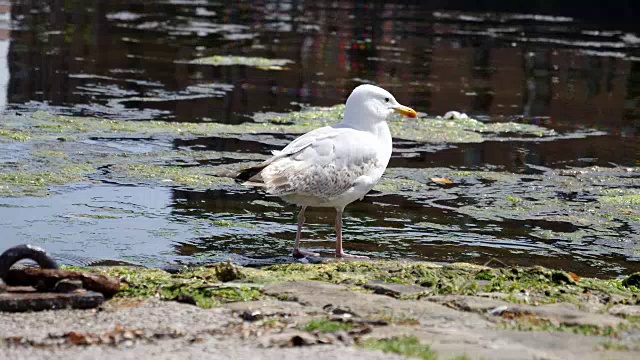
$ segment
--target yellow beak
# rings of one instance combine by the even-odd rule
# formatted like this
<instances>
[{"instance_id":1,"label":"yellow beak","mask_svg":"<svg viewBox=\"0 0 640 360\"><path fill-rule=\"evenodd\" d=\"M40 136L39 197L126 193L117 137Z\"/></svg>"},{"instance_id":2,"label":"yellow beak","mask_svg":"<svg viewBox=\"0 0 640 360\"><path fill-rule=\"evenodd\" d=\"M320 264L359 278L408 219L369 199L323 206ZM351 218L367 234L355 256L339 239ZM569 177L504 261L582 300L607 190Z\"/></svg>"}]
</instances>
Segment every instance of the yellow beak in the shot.
<instances>
[{"instance_id":1,"label":"yellow beak","mask_svg":"<svg viewBox=\"0 0 640 360\"><path fill-rule=\"evenodd\" d=\"M413 109L406 106L400 105L397 106L393 108L393 110L398 113L404 116L411 118L416 118L417 116L417 112Z\"/></svg>"}]
</instances>

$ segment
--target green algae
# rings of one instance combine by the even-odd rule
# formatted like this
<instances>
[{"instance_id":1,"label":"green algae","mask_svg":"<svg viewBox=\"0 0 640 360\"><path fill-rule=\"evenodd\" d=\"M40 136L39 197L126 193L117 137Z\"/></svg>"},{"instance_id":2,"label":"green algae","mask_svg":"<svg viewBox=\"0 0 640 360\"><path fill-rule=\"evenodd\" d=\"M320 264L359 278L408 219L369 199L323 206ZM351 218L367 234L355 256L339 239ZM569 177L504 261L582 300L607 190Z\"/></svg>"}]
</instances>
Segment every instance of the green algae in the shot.
<instances>
[{"instance_id":1,"label":"green algae","mask_svg":"<svg viewBox=\"0 0 640 360\"><path fill-rule=\"evenodd\" d=\"M262 296L257 288L249 286L237 285L226 285L224 281L230 279L238 279L234 276L229 276L228 263L222 263L217 266L200 268L189 270L176 274L170 274L162 270L142 268L118 267L103 268L98 271L109 275L119 277L122 284L121 291L115 296L121 298L139 298L158 297L164 300L171 300L191 303L204 308L210 308L228 302L251 301L260 299ZM97 269L89 269L93 272ZM67 268L76 269L72 267Z\"/></svg>"},{"instance_id":2,"label":"green algae","mask_svg":"<svg viewBox=\"0 0 640 360\"><path fill-rule=\"evenodd\" d=\"M51 187L82 181L103 181L146 186L187 187L191 189L226 189L235 185L230 176L250 163L244 160L263 160L267 154L260 154L210 151L172 150L155 144L208 135L234 139L239 134L260 139L266 133L297 133L338 121L343 111L342 106L323 108L310 108L286 114L255 114L260 122L237 125L207 123L187 124L166 122L122 121L52 115L44 112L12 117L0 124L0 128L28 133L31 139L19 145L14 162L10 165L1 165L0 173L13 174L18 179L32 177L36 181L19 185L0 180L0 196L44 196L53 191L64 191L64 187ZM602 242L636 241L640 233L640 210L635 202L637 193L632 190L636 169L617 169L590 167L569 172L549 169L532 174L511 173L504 171L477 171L435 168L417 169L389 168L375 189L382 193L414 200L426 206L446 206L463 216L481 224L490 221L497 232L505 223L505 229L530 238L558 240L553 247L540 246L537 254L565 246L575 249L583 245L597 253L636 256L640 250L637 246L608 246ZM487 227L466 228L461 236L455 218L426 222L419 212L405 214L414 233L438 231L443 236L458 242L460 236L477 237L487 236ZM221 227L246 227L231 214L213 225ZM446 177L454 182L446 187L429 182L430 177ZM559 194L579 194L576 201L560 198ZM394 118L389 123L407 123L415 120ZM267 202L260 205L273 209L279 208L280 204ZM473 122L461 122L458 126L481 126ZM110 143L122 141L124 145L110 147ZM519 225L531 223L536 224L528 229ZM458 120L434 120L453 123ZM139 148L135 140L142 140ZM532 185L536 191L528 191Z\"/></svg>"},{"instance_id":3,"label":"green algae","mask_svg":"<svg viewBox=\"0 0 640 360\"><path fill-rule=\"evenodd\" d=\"M352 323L335 321L324 319L313 319L307 323L303 326L303 330L311 332L316 331L322 333L327 333L339 331L350 330L355 326Z\"/></svg>"},{"instance_id":4,"label":"green algae","mask_svg":"<svg viewBox=\"0 0 640 360\"><path fill-rule=\"evenodd\" d=\"M137 180L147 180L152 179L161 182L187 186L210 187L215 185L228 184L232 184L235 182L231 178L211 176L206 173L211 170L205 167L184 167L149 164L126 164L128 165L112 167L112 169L125 176L130 179Z\"/></svg>"},{"instance_id":5,"label":"green algae","mask_svg":"<svg viewBox=\"0 0 640 360\"><path fill-rule=\"evenodd\" d=\"M389 353L398 354L403 356L425 360L437 360L437 354L433 351L429 345L420 343L420 341L414 336L404 336L402 337L395 337L388 339L369 339L362 342L359 345L365 348L382 351L382 352Z\"/></svg>"},{"instance_id":6,"label":"green algae","mask_svg":"<svg viewBox=\"0 0 640 360\"><path fill-rule=\"evenodd\" d=\"M232 66L237 65L248 66L266 70L286 70L285 66L294 62L287 59L273 59L258 57L235 56L229 55L217 55L196 59L188 62L192 64L220 66Z\"/></svg>"},{"instance_id":7,"label":"green algae","mask_svg":"<svg viewBox=\"0 0 640 360\"><path fill-rule=\"evenodd\" d=\"M383 177L374 189L381 192L388 193L396 193L402 191L418 191L422 189L426 188L426 185L414 180L398 178L387 177Z\"/></svg>"},{"instance_id":8,"label":"green algae","mask_svg":"<svg viewBox=\"0 0 640 360\"><path fill-rule=\"evenodd\" d=\"M55 115L42 111L38 111L23 116L7 115L3 117L10 119L10 122L0 123L0 130L28 134L32 139L41 140L56 140L60 138L73 139L79 137L85 137L99 134L103 135L132 134L172 134L195 135L205 135L212 129L225 129L232 126L223 124L219 127L212 123L187 123L152 121L123 121L86 117Z\"/></svg>"},{"instance_id":9,"label":"green algae","mask_svg":"<svg viewBox=\"0 0 640 360\"><path fill-rule=\"evenodd\" d=\"M426 262L360 261L338 261L321 264L289 264L273 265L258 269L235 266L228 262L193 268L186 268L176 274L170 274L161 270L119 267L91 269L110 275L119 277L124 285L118 296L141 298L156 296L169 300L190 301L202 306L210 306L224 302L243 301L261 298L259 288L264 284L291 281L304 281L311 280L342 284L361 285L371 280L379 280L392 283L415 284L425 288L424 293L406 299L420 298L425 296L454 294L461 295L475 295L479 291L503 294L505 300L518 303L523 301L520 295L524 292L528 293L529 303L542 304L559 302L582 303L588 294L604 299L611 295L630 300L640 294L640 289L634 285L624 286L624 279L613 279L607 280L587 278L575 279L566 272L537 267L490 268L471 264L459 263L443 266Z\"/></svg>"},{"instance_id":10,"label":"green algae","mask_svg":"<svg viewBox=\"0 0 640 360\"><path fill-rule=\"evenodd\" d=\"M497 323L498 327L506 330L529 331L539 331L564 332L587 336L619 337L620 333L626 329L622 326L618 327L605 326L587 325L557 324L551 321L535 318L523 318L505 322Z\"/></svg>"},{"instance_id":11,"label":"green algae","mask_svg":"<svg viewBox=\"0 0 640 360\"><path fill-rule=\"evenodd\" d=\"M619 205L640 205L640 192L636 189L628 189L628 191L634 193L628 194L614 195L610 195L600 196L600 200L605 203Z\"/></svg>"},{"instance_id":12,"label":"green algae","mask_svg":"<svg viewBox=\"0 0 640 360\"><path fill-rule=\"evenodd\" d=\"M344 115L345 105L337 105L330 107L308 107L298 111L294 111L287 113L274 113L276 112L258 113L254 114L253 119L259 123L267 123L291 125L299 125L310 126L308 125L322 126L340 122Z\"/></svg>"},{"instance_id":13,"label":"green algae","mask_svg":"<svg viewBox=\"0 0 640 360\"><path fill-rule=\"evenodd\" d=\"M38 150L40 151L35 151L31 152L31 155L38 158L66 158L70 155L66 153L61 151L47 150Z\"/></svg>"},{"instance_id":14,"label":"green algae","mask_svg":"<svg viewBox=\"0 0 640 360\"><path fill-rule=\"evenodd\" d=\"M81 218L89 219L104 220L113 219L117 219L121 218L119 216L102 214L72 214L70 215L66 215L66 217Z\"/></svg>"},{"instance_id":15,"label":"green algae","mask_svg":"<svg viewBox=\"0 0 640 360\"><path fill-rule=\"evenodd\" d=\"M0 123L0 130L10 134L24 134L25 138L56 140L61 139L69 140L99 134L133 134L185 136L199 136L215 134L278 133L304 133L319 127L341 122L344 111L344 104L331 107L311 107L288 113L254 113L254 123L245 123L237 125L214 123L186 123L151 121L120 121L94 118L54 115L41 111L23 116L5 116L9 121ZM483 142L489 135L492 139L501 134L518 134L524 136L548 137L557 135L551 130L534 125L513 123L484 123L476 121L447 120L431 118L405 119L398 115L393 115L389 121L389 126L395 138L434 143Z\"/></svg>"},{"instance_id":16,"label":"green algae","mask_svg":"<svg viewBox=\"0 0 640 360\"><path fill-rule=\"evenodd\" d=\"M485 280L481 288L482 292L496 292L514 295L518 295L522 293L527 293L529 298L525 301L520 297L511 296L504 299L518 303L527 302L535 305L562 302L567 302L581 305L587 294L603 298L607 296L614 295L629 299L640 294L640 288L633 286L625 286L625 278L609 279L579 278L575 275L564 271L547 269L540 266L534 266L529 268L515 267L483 270L475 274L475 280Z\"/></svg>"},{"instance_id":17,"label":"green algae","mask_svg":"<svg viewBox=\"0 0 640 360\"><path fill-rule=\"evenodd\" d=\"M514 205L518 204L522 202L522 199L518 197L510 195L507 195L506 198L506 200L510 202Z\"/></svg>"},{"instance_id":18,"label":"green algae","mask_svg":"<svg viewBox=\"0 0 640 360\"><path fill-rule=\"evenodd\" d=\"M335 283L353 284L360 285L371 280L379 280L396 283L408 283L416 280L416 274L423 274L439 266L429 263L395 263L383 261L352 262L348 261L341 262L337 261L323 264L283 264L264 267L261 271L253 274L250 278L252 282L265 283L287 281L293 281L314 280Z\"/></svg>"},{"instance_id":19,"label":"green algae","mask_svg":"<svg viewBox=\"0 0 640 360\"><path fill-rule=\"evenodd\" d=\"M28 133L21 131L0 128L0 139L4 139L3 138L12 140L17 141L22 141L22 142L30 140L30 137Z\"/></svg>"},{"instance_id":20,"label":"green algae","mask_svg":"<svg viewBox=\"0 0 640 360\"><path fill-rule=\"evenodd\" d=\"M48 195L48 186L65 184L73 182L87 181L86 175L93 171L93 167L87 164L64 164L63 166L52 169L43 170L21 169L4 169L0 174L0 197L39 196L44 196Z\"/></svg>"},{"instance_id":21,"label":"green algae","mask_svg":"<svg viewBox=\"0 0 640 360\"><path fill-rule=\"evenodd\" d=\"M497 136L504 134L514 134L541 137L556 136L555 131L535 125L514 123L483 123L472 119L460 120L448 120L437 118L420 118L408 120L399 115L393 114L388 122L392 134L395 138L432 143L475 143L485 141L486 135ZM295 133L308 131L315 128L340 122L344 114L345 105L337 105L330 107L309 107L301 110L283 114L279 113L258 113L253 116L255 120L262 123L283 124L289 125L290 132Z\"/></svg>"},{"instance_id":22,"label":"green algae","mask_svg":"<svg viewBox=\"0 0 640 360\"><path fill-rule=\"evenodd\" d=\"M380 182L374 189L385 194L399 195L422 202L433 198L439 207L444 202L459 214L467 216L477 221L489 221L501 227L501 223L534 222L540 225L526 231L528 235L544 239L555 239L571 242L573 247L582 242L596 239L618 242L621 237L629 240L640 239L636 229L640 229L640 208L634 204L637 193L635 186L637 169L590 167L576 169L575 175L569 176L563 175L564 170L547 169L539 174L523 174L500 171L478 170L461 172L444 168L407 169L399 168L388 169ZM412 226L415 230L428 229L456 230L452 225L431 225L416 218ZM452 186L443 187L430 184L430 177L444 177L453 180ZM619 249L634 257L632 247ZM597 251L612 252L612 248L601 247Z\"/></svg>"},{"instance_id":23,"label":"green algae","mask_svg":"<svg viewBox=\"0 0 640 360\"><path fill-rule=\"evenodd\" d=\"M476 121L472 123L466 121L425 118L419 118L415 120L398 120L389 122L390 128L394 137L404 139L423 142L438 143L450 143L454 142L465 143L474 143L486 141L486 135L498 136L507 133L511 134L526 135L540 137L556 135L554 131L534 125L513 123L484 123Z\"/></svg>"},{"instance_id":24,"label":"green algae","mask_svg":"<svg viewBox=\"0 0 640 360\"><path fill-rule=\"evenodd\" d=\"M168 151L164 150L139 153L129 153L120 151L116 148L101 147L87 152L87 146L83 141L98 136L126 136L135 139L141 136L153 135L170 139L177 137L207 134L206 125L201 125L155 122L132 122L50 115L44 112L37 112L27 116L13 116L13 121L0 124L0 128L9 126L28 130L31 136L25 147L21 148L16 154L17 161L8 166L0 165L2 174L0 178L0 196L46 196L50 187L54 185L62 185L87 180L86 174L94 173L94 177L124 182L153 183L168 186L185 186L201 188L230 185L234 182L225 174L243 165L240 164L214 167L202 166L172 166L171 162L188 162L225 156L232 159L245 158L249 155L225 152L199 151ZM61 135L68 140L60 142ZM218 171L224 176L216 176ZM253 157L260 159L260 154Z\"/></svg>"},{"instance_id":25,"label":"green algae","mask_svg":"<svg viewBox=\"0 0 640 360\"><path fill-rule=\"evenodd\" d=\"M455 356L452 358L448 360L471 360L471 359L468 355L464 354L462 355Z\"/></svg>"},{"instance_id":26,"label":"green algae","mask_svg":"<svg viewBox=\"0 0 640 360\"><path fill-rule=\"evenodd\" d=\"M250 223L238 221L234 221L225 219L214 220L210 220L202 219L206 222L208 222L216 226L221 227L227 227L225 228L235 227L251 229L255 229L256 225ZM217 214L220 215L225 215L223 214Z\"/></svg>"},{"instance_id":27,"label":"green algae","mask_svg":"<svg viewBox=\"0 0 640 360\"><path fill-rule=\"evenodd\" d=\"M595 348L595 350L602 350L623 351L630 351L634 348L628 344L621 342L617 341L604 341L599 344ZM637 346L637 348L640 348L640 347Z\"/></svg>"}]
</instances>

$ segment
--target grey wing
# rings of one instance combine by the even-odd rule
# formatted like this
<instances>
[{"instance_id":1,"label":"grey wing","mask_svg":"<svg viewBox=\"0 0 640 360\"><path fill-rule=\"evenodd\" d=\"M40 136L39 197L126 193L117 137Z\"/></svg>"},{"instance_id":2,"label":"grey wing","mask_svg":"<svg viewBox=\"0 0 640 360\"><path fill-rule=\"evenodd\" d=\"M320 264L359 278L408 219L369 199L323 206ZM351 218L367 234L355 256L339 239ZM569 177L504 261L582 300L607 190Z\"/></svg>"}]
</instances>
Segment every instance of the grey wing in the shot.
<instances>
[{"instance_id":1,"label":"grey wing","mask_svg":"<svg viewBox=\"0 0 640 360\"><path fill-rule=\"evenodd\" d=\"M329 199L343 193L352 187L358 178L370 172L372 168L379 166L375 139L369 134L351 129L339 128L323 128L322 135L314 137L312 141L304 139L295 144L295 141L275 156L275 160L263 169L260 174L268 192L277 195L283 195L296 194Z\"/></svg>"},{"instance_id":2,"label":"grey wing","mask_svg":"<svg viewBox=\"0 0 640 360\"><path fill-rule=\"evenodd\" d=\"M313 130L297 138L290 143L282 150L271 152L275 156L266 161L274 161L280 158L297 153L301 151L315 143L338 135L334 128L327 126Z\"/></svg>"},{"instance_id":3,"label":"grey wing","mask_svg":"<svg viewBox=\"0 0 640 360\"><path fill-rule=\"evenodd\" d=\"M270 165L279 160L303 151L308 147L317 142L337 135L330 126L319 128L302 135L291 142L282 151L273 151L273 156L259 164L242 170L236 175L236 179L245 181L243 185L264 187L265 185L262 175L264 170Z\"/></svg>"}]
</instances>

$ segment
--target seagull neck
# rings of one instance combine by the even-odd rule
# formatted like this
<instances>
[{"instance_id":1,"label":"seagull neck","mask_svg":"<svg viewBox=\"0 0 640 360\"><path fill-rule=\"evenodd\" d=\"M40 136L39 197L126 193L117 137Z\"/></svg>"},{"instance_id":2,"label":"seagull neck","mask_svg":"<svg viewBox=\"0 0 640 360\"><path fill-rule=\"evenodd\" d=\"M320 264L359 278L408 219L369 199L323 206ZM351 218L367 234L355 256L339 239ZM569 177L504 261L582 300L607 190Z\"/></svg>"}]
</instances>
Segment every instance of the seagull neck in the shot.
<instances>
[{"instance_id":1,"label":"seagull neck","mask_svg":"<svg viewBox=\"0 0 640 360\"><path fill-rule=\"evenodd\" d=\"M381 140L391 140L391 136L390 131L388 125L385 120L381 122L373 124L370 124L371 128L372 129L368 130Z\"/></svg>"},{"instance_id":2,"label":"seagull neck","mask_svg":"<svg viewBox=\"0 0 640 360\"><path fill-rule=\"evenodd\" d=\"M369 112L367 108L358 110L348 106L345 110L342 123L347 126L352 128L364 131L375 132L375 128L380 124L386 124L385 121L377 121L373 120L377 114ZM370 121L361 121L364 119L371 119Z\"/></svg>"},{"instance_id":3,"label":"seagull neck","mask_svg":"<svg viewBox=\"0 0 640 360\"><path fill-rule=\"evenodd\" d=\"M390 137L390 133L388 125L386 121L376 122L370 122L350 121L346 115L341 124L343 126L352 128L357 130L364 131L371 133L379 138L383 138Z\"/></svg>"}]
</instances>

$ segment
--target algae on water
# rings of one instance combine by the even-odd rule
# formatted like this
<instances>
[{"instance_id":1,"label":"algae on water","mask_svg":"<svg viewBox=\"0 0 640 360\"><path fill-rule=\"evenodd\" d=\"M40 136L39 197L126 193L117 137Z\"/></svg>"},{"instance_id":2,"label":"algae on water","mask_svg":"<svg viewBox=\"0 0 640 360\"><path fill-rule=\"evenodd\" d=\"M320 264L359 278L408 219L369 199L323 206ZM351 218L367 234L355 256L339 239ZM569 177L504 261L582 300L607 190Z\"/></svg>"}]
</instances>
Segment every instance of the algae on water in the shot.
<instances>
[{"instance_id":1,"label":"algae on water","mask_svg":"<svg viewBox=\"0 0 640 360\"><path fill-rule=\"evenodd\" d=\"M90 147L85 144L86 140L98 137L108 138L113 136L137 138L150 136L167 141L178 138L217 135L222 136L251 133L303 133L318 127L340 121L344 110L344 104L326 108L308 108L286 114L263 113L254 115L257 122L237 125L210 123L181 123L150 121L122 121L55 115L40 111L31 114L17 115L5 115L5 121L0 122L0 139L27 142L26 150L31 151L31 159L14 168L5 168L0 193L6 196L45 195L47 186L85 180L87 174L103 167L105 176L127 182L148 182L152 180L161 184L172 186L176 185L203 188L212 186L231 185L232 181L223 175L239 168L242 164L215 169L201 166L187 167L176 167L166 161L173 156L171 152L151 152L144 156L128 153L120 154L109 148L99 151L84 151ZM427 139L431 141L482 141L484 132L491 132L494 125L433 119L417 119L412 123L397 118L389 122L396 137L416 140ZM418 183L397 179L384 180L389 190L399 187L417 189ZM547 134L543 128L522 127L525 133ZM187 156L198 157L198 151ZM264 158L256 154L254 158L258 160Z\"/></svg>"},{"instance_id":2,"label":"algae on water","mask_svg":"<svg viewBox=\"0 0 640 360\"><path fill-rule=\"evenodd\" d=\"M500 137L502 133L512 136L524 136L547 137L559 136L555 131L536 125L510 122L504 123L485 123L471 119L461 120L424 117L413 119L407 119L394 113L388 121L393 138L433 143L472 143L481 142L490 137ZM318 127L334 124L342 121L345 105L336 105L331 107L309 107L301 110L288 113L256 113L253 118L260 123L284 124L289 125L291 132L305 132Z\"/></svg>"},{"instance_id":3,"label":"algae on water","mask_svg":"<svg viewBox=\"0 0 640 360\"><path fill-rule=\"evenodd\" d=\"M316 128L341 122L344 110L344 104L331 107L311 107L288 113L254 113L254 123L246 123L235 125L215 123L183 123L152 121L122 121L53 115L40 111L26 116L11 116L11 123L0 123L0 131L10 134L19 133L21 139L33 138L53 141L62 137L81 138L97 134L130 134L161 135L177 137L226 134L267 133L279 134L283 133L298 134L307 132ZM401 139L432 143L469 143L481 142L489 138L499 138L504 134L525 137L530 136L552 138L560 136L552 130L535 125L515 123L488 123L430 118L404 119L399 115L394 115L389 122L392 134L397 139Z\"/></svg>"},{"instance_id":4,"label":"algae on water","mask_svg":"<svg viewBox=\"0 0 640 360\"><path fill-rule=\"evenodd\" d=\"M110 169L115 172L116 176L120 175L125 177L126 180L140 181L151 180L162 183L173 185L178 185L202 187L211 187L217 185L230 185L235 183L232 178L213 176L207 173L210 169L202 167L184 167L136 163L138 164L127 164L123 166L115 166Z\"/></svg>"},{"instance_id":5,"label":"algae on water","mask_svg":"<svg viewBox=\"0 0 640 360\"><path fill-rule=\"evenodd\" d=\"M88 164L75 164L67 163L62 166L44 170L28 169L9 169L0 167L0 197L39 196L44 196L48 195L48 187L52 185L61 185L73 182L85 181L89 179L85 176L95 170Z\"/></svg>"},{"instance_id":6,"label":"algae on water","mask_svg":"<svg viewBox=\"0 0 640 360\"><path fill-rule=\"evenodd\" d=\"M544 239L556 239L562 241L554 243L556 248L569 247L573 249L584 241L590 244L585 248L602 253L618 253L622 251L628 256L635 257L633 243L640 244L640 210L637 205L638 192L635 188L639 169L588 167L573 176L563 175L563 170L550 169L536 174L480 170L462 172L444 168L423 168L419 169L395 168L388 169L378 185L373 189L385 195L399 195L432 206L447 208L459 215L468 217L467 223L482 223L489 221L505 231L508 226L516 226L518 222L528 225L531 231L520 227L509 230ZM407 213L406 218L413 221L406 226L416 231L433 231L434 225L443 231L453 231L460 236L461 231L453 225L427 224L417 214ZM454 184L448 188L430 184L429 177L443 176L452 180ZM593 239L630 244L622 248L594 247ZM466 228L465 234L472 236L477 233L486 233L488 227L484 225L480 228Z\"/></svg>"},{"instance_id":7,"label":"algae on water","mask_svg":"<svg viewBox=\"0 0 640 360\"><path fill-rule=\"evenodd\" d=\"M254 67L267 70L284 70L287 64L293 63L293 61L286 59L273 59L257 57L236 56L230 55L217 55L213 56L201 58L190 61L191 64L223 66L240 65Z\"/></svg>"},{"instance_id":8,"label":"algae on water","mask_svg":"<svg viewBox=\"0 0 640 360\"><path fill-rule=\"evenodd\" d=\"M483 170L428 168L419 169L390 167L370 196L382 195L402 198L420 205L420 211L404 213L395 218L408 220L402 241L396 241L385 232L365 236L351 235L353 240L370 242L385 248L385 253L395 255L405 252L410 244L424 241L426 235L459 244L498 237L508 236L535 242L533 251L545 255L550 251L565 251L576 256L578 251L592 255L612 254L635 258L640 254L640 211L638 207L638 192L633 188L637 178L637 168L580 168L565 170L539 168L523 173L514 173L494 168ZM44 196L61 188L56 186L76 182L101 181L148 186L186 187L198 190L240 188L230 177L240 169L267 158L269 153L245 153L230 151L207 151L206 147L230 140L251 141L261 145L284 146L288 139L318 127L339 122L344 110L344 104L330 107L310 107L288 113L259 113L254 115L255 122L236 125L215 123L187 123L152 121L122 121L55 115L45 112L3 115L0 125L0 143L10 157L0 164L0 196ZM452 147L461 142L480 142L489 139L556 139L563 136L545 128L516 123L485 123L474 120L451 120L427 118L407 119L397 116L389 121L395 139L411 141L411 147L427 143L446 143ZM425 219L424 214L435 208L441 208L451 212L451 221ZM277 202L255 203L268 216L282 212ZM264 251L245 235L247 240L242 240L245 252ZM429 178L449 178L453 183L445 186L432 183ZM223 220L239 224L247 221L231 215ZM519 240L504 240L515 246L521 245ZM462 218L474 227L458 225ZM554 239L553 246L537 240Z\"/></svg>"},{"instance_id":9,"label":"algae on water","mask_svg":"<svg viewBox=\"0 0 640 360\"><path fill-rule=\"evenodd\" d=\"M5 129L0 128L0 140L6 139L16 141L28 141L31 137L26 133L19 130Z\"/></svg>"}]
</instances>

